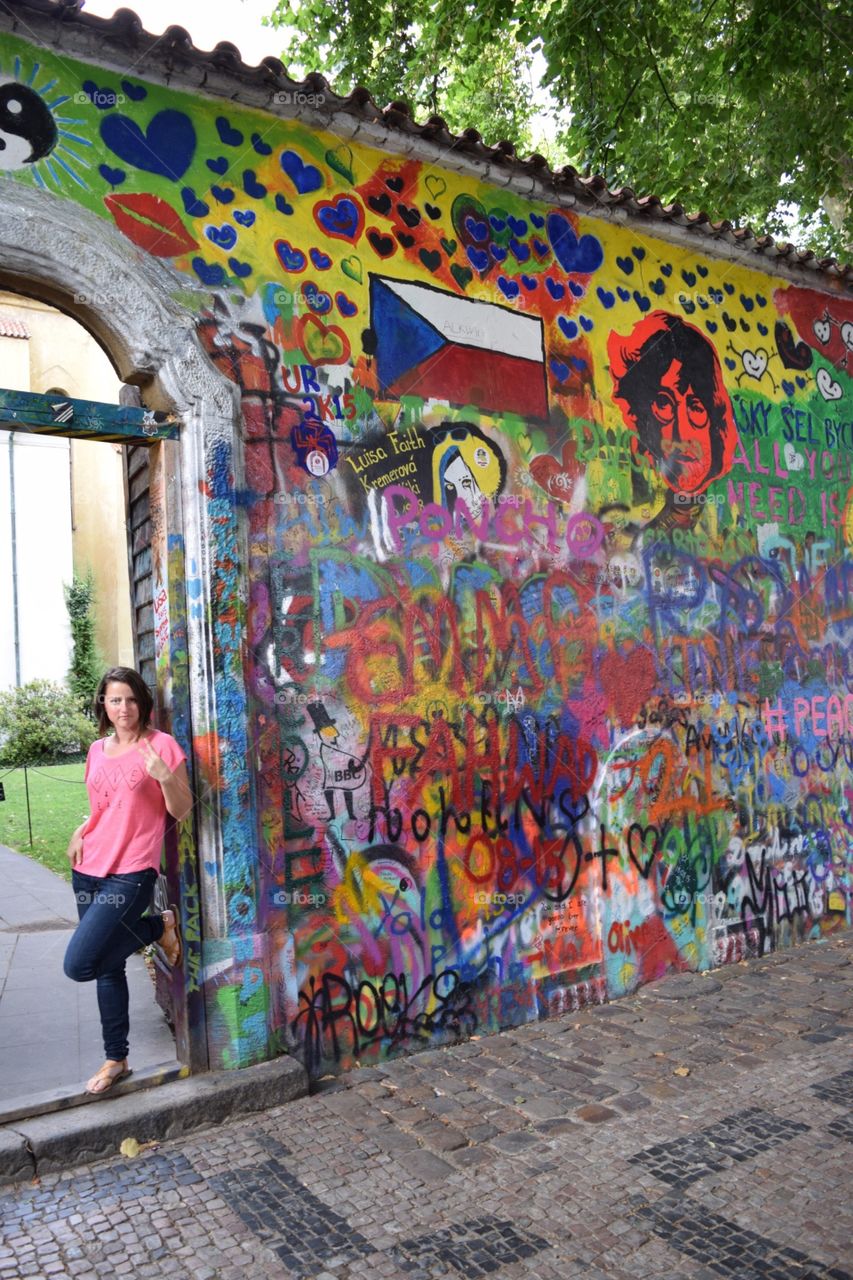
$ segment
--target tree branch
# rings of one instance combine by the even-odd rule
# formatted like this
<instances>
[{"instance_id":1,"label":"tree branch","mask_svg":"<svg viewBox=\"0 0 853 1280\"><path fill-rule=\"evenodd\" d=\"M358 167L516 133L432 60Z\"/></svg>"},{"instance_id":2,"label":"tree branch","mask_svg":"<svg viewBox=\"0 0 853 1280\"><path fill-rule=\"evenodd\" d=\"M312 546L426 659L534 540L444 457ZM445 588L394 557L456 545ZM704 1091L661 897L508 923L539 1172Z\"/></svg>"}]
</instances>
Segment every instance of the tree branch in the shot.
<instances>
[{"instance_id":1,"label":"tree branch","mask_svg":"<svg viewBox=\"0 0 853 1280\"><path fill-rule=\"evenodd\" d=\"M630 89L627 96L621 105L614 119L613 128L616 129L623 114L635 92L644 78L647 68L644 68Z\"/></svg>"},{"instance_id":2,"label":"tree branch","mask_svg":"<svg viewBox=\"0 0 853 1280\"><path fill-rule=\"evenodd\" d=\"M673 111L677 111L678 109L670 96L669 92L659 70L656 56L650 42L647 31L643 29L643 36L650 55L652 59L652 64L654 72L666 99Z\"/></svg>"},{"instance_id":3,"label":"tree branch","mask_svg":"<svg viewBox=\"0 0 853 1280\"><path fill-rule=\"evenodd\" d=\"M644 68L630 89L625 99L621 105L617 113L613 123L612 130L615 131L618 127L621 118L636 90L645 76L646 68ZM602 170L605 176L607 172L608 154L611 149L608 145L603 154Z\"/></svg>"}]
</instances>

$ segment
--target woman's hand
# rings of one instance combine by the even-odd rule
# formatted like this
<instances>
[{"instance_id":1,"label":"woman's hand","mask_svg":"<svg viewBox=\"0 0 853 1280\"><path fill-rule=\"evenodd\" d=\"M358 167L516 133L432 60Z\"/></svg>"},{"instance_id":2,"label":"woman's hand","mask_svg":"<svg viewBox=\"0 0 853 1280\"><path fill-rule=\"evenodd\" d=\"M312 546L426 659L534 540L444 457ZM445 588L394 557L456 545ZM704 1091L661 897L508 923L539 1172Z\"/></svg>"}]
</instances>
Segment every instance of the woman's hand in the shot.
<instances>
[{"instance_id":1,"label":"woman's hand","mask_svg":"<svg viewBox=\"0 0 853 1280\"><path fill-rule=\"evenodd\" d=\"M155 780L161 783L166 782L172 777L172 773L164 761L154 749L149 739L141 738L138 743L138 747L148 774Z\"/></svg>"},{"instance_id":2,"label":"woman's hand","mask_svg":"<svg viewBox=\"0 0 853 1280\"><path fill-rule=\"evenodd\" d=\"M68 845L67 854L72 867L76 867L83 857L83 843L82 834L88 820L87 818L74 832Z\"/></svg>"},{"instance_id":3,"label":"woman's hand","mask_svg":"<svg viewBox=\"0 0 853 1280\"><path fill-rule=\"evenodd\" d=\"M148 739L142 738L138 745L148 774L162 786L167 812L178 821L183 821L191 811L193 803L185 762L181 763L173 773L154 749Z\"/></svg>"}]
</instances>

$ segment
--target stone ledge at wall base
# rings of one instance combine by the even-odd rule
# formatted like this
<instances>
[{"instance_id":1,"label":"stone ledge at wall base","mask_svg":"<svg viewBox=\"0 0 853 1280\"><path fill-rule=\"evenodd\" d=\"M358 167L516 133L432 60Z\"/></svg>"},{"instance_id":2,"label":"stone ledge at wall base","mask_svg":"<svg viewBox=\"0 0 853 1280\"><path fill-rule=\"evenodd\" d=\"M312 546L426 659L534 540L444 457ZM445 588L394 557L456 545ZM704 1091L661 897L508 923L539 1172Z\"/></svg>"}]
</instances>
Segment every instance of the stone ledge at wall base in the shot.
<instances>
[{"instance_id":1,"label":"stone ledge at wall base","mask_svg":"<svg viewBox=\"0 0 853 1280\"><path fill-rule=\"evenodd\" d=\"M672 993L661 998L677 999L680 987L693 994L689 981L693 976L707 991L710 974L734 965L775 957L782 964L784 953L796 947L827 942L833 933L819 939L805 935L771 942L758 927L750 926L737 933L720 932L711 940L707 966L683 971L672 968L664 977L608 992L607 977L595 974L596 964L585 965L586 978L563 984L559 977L541 982L537 987L507 985L485 992L483 1009L500 1007L499 1020L490 1021L478 1011L477 1037L496 1036L530 1022L559 1018L592 1006L600 1007L618 1003L642 992L647 986L664 987L673 982ZM269 955L269 933L250 934L251 944L243 943L244 958L238 960L233 939L209 939L202 943L205 966L216 975L227 970L232 976L231 985L206 992L207 1030L213 1071L240 1072L261 1061L276 1061L281 1053L288 1052L301 1062L305 1058L306 1043L287 1044L285 1019L279 1010L275 1023L264 999L264 986L258 988L256 1009L241 998L249 967L259 967L268 975L275 967ZM381 1065L386 1055L376 1057L369 1051L355 1050L344 1063L321 1054L317 1062L305 1062L313 1093L321 1080L338 1078L357 1068ZM408 1040L387 1054L389 1059L410 1056L422 1057L423 1053L464 1043L470 1036L451 1031L433 1033L429 1049Z\"/></svg>"},{"instance_id":2,"label":"stone ledge at wall base","mask_svg":"<svg viewBox=\"0 0 853 1280\"><path fill-rule=\"evenodd\" d=\"M308 1094L308 1078L302 1066L292 1058L284 1057L240 1070L208 1073L127 1094L117 1093L80 1106L0 1126L0 1186L117 1155L122 1142L131 1136L141 1143L164 1140L286 1103Z\"/></svg>"}]
</instances>

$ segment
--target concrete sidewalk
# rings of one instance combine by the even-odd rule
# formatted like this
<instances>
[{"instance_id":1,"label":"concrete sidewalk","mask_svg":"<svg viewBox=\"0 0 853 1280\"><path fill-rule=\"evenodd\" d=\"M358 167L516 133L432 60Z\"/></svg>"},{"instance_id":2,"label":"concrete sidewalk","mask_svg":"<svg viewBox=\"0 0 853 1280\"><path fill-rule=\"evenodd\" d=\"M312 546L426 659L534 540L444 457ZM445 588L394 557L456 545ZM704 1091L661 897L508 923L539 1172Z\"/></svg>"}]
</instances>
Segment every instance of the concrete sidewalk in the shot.
<instances>
[{"instance_id":1,"label":"concrete sidewalk","mask_svg":"<svg viewBox=\"0 0 853 1280\"><path fill-rule=\"evenodd\" d=\"M123 1157L20 1185L1 1194L0 1278L179 1275L187 1280L601 1280L853 1280L853 1197L850 1190L853 983L849 932L715 972L668 978L616 1003L353 1072L307 1098ZM153 1137L142 1112L128 1118L124 1136ZM128 1105L119 1099L77 1110L95 1114Z\"/></svg>"},{"instance_id":2,"label":"concrete sidewalk","mask_svg":"<svg viewBox=\"0 0 853 1280\"><path fill-rule=\"evenodd\" d=\"M66 979L62 967L64 954L78 915L70 883L35 861L0 845L0 1038L0 1124L9 1111L18 1111L30 1099L49 1093L75 1095L104 1059L95 983L79 984ZM154 988L141 955L133 955L127 965L131 1005L131 1065L137 1074L153 1068L177 1067L173 1035L154 997Z\"/></svg>"}]
</instances>

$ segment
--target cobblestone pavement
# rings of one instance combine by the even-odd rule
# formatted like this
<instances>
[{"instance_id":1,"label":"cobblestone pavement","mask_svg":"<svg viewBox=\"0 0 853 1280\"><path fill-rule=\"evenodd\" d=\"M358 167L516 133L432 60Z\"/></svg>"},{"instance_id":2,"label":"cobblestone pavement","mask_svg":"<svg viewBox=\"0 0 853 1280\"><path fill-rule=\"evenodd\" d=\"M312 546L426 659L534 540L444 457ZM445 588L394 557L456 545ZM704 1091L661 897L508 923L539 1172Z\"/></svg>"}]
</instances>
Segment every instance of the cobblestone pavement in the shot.
<instances>
[{"instance_id":1,"label":"cobblestone pavement","mask_svg":"<svg viewBox=\"0 0 853 1280\"><path fill-rule=\"evenodd\" d=\"M311 1097L142 1154L50 1176L0 1195L0 1280L5 1277L175 1276L203 1280L478 1278L713 1280L830 1280L853 1277L851 986L850 933L703 976L681 974L618 1003L353 1073Z\"/></svg>"}]
</instances>

